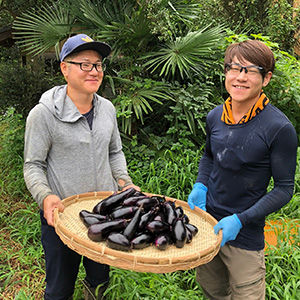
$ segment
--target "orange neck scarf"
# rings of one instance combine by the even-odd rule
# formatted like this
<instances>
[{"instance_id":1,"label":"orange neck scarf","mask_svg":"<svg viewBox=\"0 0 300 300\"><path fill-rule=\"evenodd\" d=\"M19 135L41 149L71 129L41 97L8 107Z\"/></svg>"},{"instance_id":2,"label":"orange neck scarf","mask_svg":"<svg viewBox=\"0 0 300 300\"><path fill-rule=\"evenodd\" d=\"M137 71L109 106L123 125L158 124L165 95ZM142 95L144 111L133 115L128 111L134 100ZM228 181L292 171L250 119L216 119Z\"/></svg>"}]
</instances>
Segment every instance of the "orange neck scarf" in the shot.
<instances>
[{"instance_id":1,"label":"orange neck scarf","mask_svg":"<svg viewBox=\"0 0 300 300\"><path fill-rule=\"evenodd\" d=\"M237 124L242 124L248 122L261 112L266 106L269 102L269 100L263 92L262 92L259 99L258 100L252 107L240 120ZM232 108L232 100L230 96L225 102L223 106L223 112L221 118L221 120L227 124L236 124L233 117Z\"/></svg>"}]
</instances>

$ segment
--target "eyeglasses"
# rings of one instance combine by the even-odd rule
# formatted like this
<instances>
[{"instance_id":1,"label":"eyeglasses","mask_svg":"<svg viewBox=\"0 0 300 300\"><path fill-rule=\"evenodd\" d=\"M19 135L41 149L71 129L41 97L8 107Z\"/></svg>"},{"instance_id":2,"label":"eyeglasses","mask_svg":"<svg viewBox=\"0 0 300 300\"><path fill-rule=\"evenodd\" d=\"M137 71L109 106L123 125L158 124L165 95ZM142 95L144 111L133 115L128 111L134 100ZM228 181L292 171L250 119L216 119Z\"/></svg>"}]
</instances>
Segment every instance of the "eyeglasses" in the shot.
<instances>
[{"instance_id":1,"label":"eyeglasses","mask_svg":"<svg viewBox=\"0 0 300 300\"><path fill-rule=\"evenodd\" d=\"M106 65L99 62L94 64L92 63L81 62L65 61L68 63L72 64L79 65L81 70L84 71L88 72L92 71L95 66L96 71L100 72L104 72L106 68Z\"/></svg>"},{"instance_id":2,"label":"eyeglasses","mask_svg":"<svg viewBox=\"0 0 300 300\"><path fill-rule=\"evenodd\" d=\"M261 67L253 65L246 66L244 67L238 64L234 63L227 63L225 66L227 71L231 73L232 74L238 75L240 73L244 70L246 74L250 76L254 76L258 74L263 74L265 73L265 69Z\"/></svg>"}]
</instances>

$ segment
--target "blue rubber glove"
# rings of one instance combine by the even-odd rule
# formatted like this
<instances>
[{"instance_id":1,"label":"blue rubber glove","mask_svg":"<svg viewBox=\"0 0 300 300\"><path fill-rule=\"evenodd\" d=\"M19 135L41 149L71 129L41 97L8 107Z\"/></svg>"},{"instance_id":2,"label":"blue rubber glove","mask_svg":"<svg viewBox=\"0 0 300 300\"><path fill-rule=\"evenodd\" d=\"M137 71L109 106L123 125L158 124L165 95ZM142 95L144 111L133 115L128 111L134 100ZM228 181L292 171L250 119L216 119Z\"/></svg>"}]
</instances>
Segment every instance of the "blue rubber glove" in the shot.
<instances>
[{"instance_id":1,"label":"blue rubber glove","mask_svg":"<svg viewBox=\"0 0 300 300\"><path fill-rule=\"evenodd\" d=\"M242 225L239 219L236 214L226 217L222 218L214 227L214 231L216 235L219 231L221 228L223 231L223 236L221 244L222 248L225 244L227 242L235 239L239 232L242 227Z\"/></svg>"},{"instance_id":2,"label":"blue rubber glove","mask_svg":"<svg viewBox=\"0 0 300 300\"><path fill-rule=\"evenodd\" d=\"M205 211L206 211L206 198L207 188L206 186L199 182L198 182L194 184L193 189L189 195L188 198L188 203L191 209L193 210L195 206L196 206Z\"/></svg>"}]
</instances>

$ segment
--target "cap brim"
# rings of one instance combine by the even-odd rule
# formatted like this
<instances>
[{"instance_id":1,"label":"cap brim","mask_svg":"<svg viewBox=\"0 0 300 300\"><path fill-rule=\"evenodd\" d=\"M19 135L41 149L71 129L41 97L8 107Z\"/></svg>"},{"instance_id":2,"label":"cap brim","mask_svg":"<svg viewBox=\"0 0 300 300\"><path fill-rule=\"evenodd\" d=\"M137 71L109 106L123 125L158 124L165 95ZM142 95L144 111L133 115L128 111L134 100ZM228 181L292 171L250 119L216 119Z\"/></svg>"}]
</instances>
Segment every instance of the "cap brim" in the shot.
<instances>
[{"instance_id":1,"label":"cap brim","mask_svg":"<svg viewBox=\"0 0 300 300\"><path fill-rule=\"evenodd\" d=\"M101 42L94 41L92 42L85 43L81 45L80 45L74 49L73 50L70 54L71 54L86 50L93 50L99 53L103 59L104 58L106 57L110 54L111 50L110 46L108 44Z\"/></svg>"}]
</instances>

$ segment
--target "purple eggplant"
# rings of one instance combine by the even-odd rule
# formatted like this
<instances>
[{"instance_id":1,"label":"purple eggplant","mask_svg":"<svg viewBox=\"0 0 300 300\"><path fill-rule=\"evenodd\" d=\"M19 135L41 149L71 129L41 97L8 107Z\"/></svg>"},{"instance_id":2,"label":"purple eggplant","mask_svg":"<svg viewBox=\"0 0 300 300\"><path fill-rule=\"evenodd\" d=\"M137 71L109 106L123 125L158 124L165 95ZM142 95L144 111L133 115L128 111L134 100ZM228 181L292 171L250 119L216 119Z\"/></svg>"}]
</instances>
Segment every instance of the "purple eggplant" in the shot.
<instances>
[{"instance_id":1,"label":"purple eggplant","mask_svg":"<svg viewBox=\"0 0 300 300\"><path fill-rule=\"evenodd\" d=\"M159 203L156 197L146 197L146 198L138 200L136 203L136 206L140 207L142 204L145 211L150 209L156 205L159 204Z\"/></svg>"},{"instance_id":2,"label":"purple eggplant","mask_svg":"<svg viewBox=\"0 0 300 300\"><path fill-rule=\"evenodd\" d=\"M183 206L177 206L175 209L175 210L177 217L178 218L179 218L183 217L184 213L184 211L182 207Z\"/></svg>"},{"instance_id":3,"label":"purple eggplant","mask_svg":"<svg viewBox=\"0 0 300 300\"><path fill-rule=\"evenodd\" d=\"M118 206L127 198L133 195L136 191L134 188L130 188L126 190L116 194L114 194L103 200L102 199L103 202L100 208L100 214L105 215L109 214Z\"/></svg>"},{"instance_id":4,"label":"purple eggplant","mask_svg":"<svg viewBox=\"0 0 300 300\"><path fill-rule=\"evenodd\" d=\"M182 217L184 223L187 224L190 222L189 218L185 213Z\"/></svg>"},{"instance_id":5,"label":"purple eggplant","mask_svg":"<svg viewBox=\"0 0 300 300\"><path fill-rule=\"evenodd\" d=\"M133 195L134 197L139 196L137 197L142 196L146 196L147 197L143 192L136 190L134 194Z\"/></svg>"},{"instance_id":6,"label":"purple eggplant","mask_svg":"<svg viewBox=\"0 0 300 300\"><path fill-rule=\"evenodd\" d=\"M190 230L186 227L187 238L186 241L187 244L192 242L193 236L193 235Z\"/></svg>"},{"instance_id":7,"label":"purple eggplant","mask_svg":"<svg viewBox=\"0 0 300 300\"><path fill-rule=\"evenodd\" d=\"M160 212L158 213L154 216L153 221L157 221L166 222L166 219L163 213Z\"/></svg>"},{"instance_id":8,"label":"purple eggplant","mask_svg":"<svg viewBox=\"0 0 300 300\"><path fill-rule=\"evenodd\" d=\"M138 228L142 213L143 207L142 209L142 204L137 210L134 215L133 217L124 230L123 233L129 240L131 240L136 232L136 231Z\"/></svg>"},{"instance_id":9,"label":"purple eggplant","mask_svg":"<svg viewBox=\"0 0 300 300\"><path fill-rule=\"evenodd\" d=\"M145 227L147 223L149 223L154 217L157 211L157 209L155 208L151 208L150 210L142 215L139 223L139 229L141 229Z\"/></svg>"},{"instance_id":10,"label":"purple eggplant","mask_svg":"<svg viewBox=\"0 0 300 300\"><path fill-rule=\"evenodd\" d=\"M194 237L198 232L198 228L194 225L190 223L184 225L186 226L186 227L192 234Z\"/></svg>"},{"instance_id":11,"label":"purple eggplant","mask_svg":"<svg viewBox=\"0 0 300 300\"><path fill-rule=\"evenodd\" d=\"M171 242L172 239L168 233L162 233L158 235L157 236L154 243L155 247L160 250L165 250L170 246Z\"/></svg>"},{"instance_id":12,"label":"purple eggplant","mask_svg":"<svg viewBox=\"0 0 300 300\"><path fill-rule=\"evenodd\" d=\"M187 230L183 221L182 218L179 218L175 220L172 232L174 240L175 240L175 245L177 248L181 248L185 245L187 238Z\"/></svg>"},{"instance_id":13,"label":"purple eggplant","mask_svg":"<svg viewBox=\"0 0 300 300\"><path fill-rule=\"evenodd\" d=\"M109 216L110 219L114 219L125 218L123 219L131 218L135 213L138 208L139 207L133 206L130 206L126 207L122 207L117 209L112 212Z\"/></svg>"},{"instance_id":14,"label":"purple eggplant","mask_svg":"<svg viewBox=\"0 0 300 300\"><path fill-rule=\"evenodd\" d=\"M153 235L152 235L148 233L143 233L137 236L132 239L131 244L133 249L141 249L145 248L149 246L153 243L154 239Z\"/></svg>"},{"instance_id":15,"label":"purple eggplant","mask_svg":"<svg viewBox=\"0 0 300 300\"><path fill-rule=\"evenodd\" d=\"M82 220L87 217L92 217L98 219L100 222L103 221L107 220L107 216L101 215L96 213L90 212L86 210L82 210L79 212L79 216L81 220Z\"/></svg>"},{"instance_id":16,"label":"purple eggplant","mask_svg":"<svg viewBox=\"0 0 300 300\"><path fill-rule=\"evenodd\" d=\"M107 221L105 220L99 221L99 219L95 217L91 216L87 216L83 218L82 217L82 221L84 225L88 228L92 225L100 223Z\"/></svg>"},{"instance_id":17,"label":"purple eggplant","mask_svg":"<svg viewBox=\"0 0 300 300\"><path fill-rule=\"evenodd\" d=\"M170 230L170 225L168 223L156 220L150 221L152 222L147 223L146 228L148 231L154 234L156 234L164 232Z\"/></svg>"},{"instance_id":18,"label":"purple eggplant","mask_svg":"<svg viewBox=\"0 0 300 300\"><path fill-rule=\"evenodd\" d=\"M128 198L123 201L123 205L126 206L131 206L136 205L136 202L141 199L148 198L146 195L142 195L138 196L133 196Z\"/></svg>"},{"instance_id":19,"label":"purple eggplant","mask_svg":"<svg viewBox=\"0 0 300 300\"><path fill-rule=\"evenodd\" d=\"M164 203L164 207L167 217L166 219L168 224L171 225L173 224L177 217L177 215L175 211L174 206L171 204L174 202L167 201Z\"/></svg>"},{"instance_id":20,"label":"purple eggplant","mask_svg":"<svg viewBox=\"0 0 300 300\"><path fill-rule=\"evenodd\" d=\"M169 201L165 201L164 204L170 204L175 210L175 201L173 201L167 200Z\"/></svg>"},{"instance_id":21,"label":"purple eggplant","mask_svg":"<svg viewBox=\"0 0 300 300\"><path fill-rule=\"evenodd\" d=\"M92 212L98 214L100 214L100 210L104 200L102 200L99 202L93 207Z\"/></svg>"},{"instance_id":22,"label":"purple eggplant","mask_svg":"<svg viewBox=\"0 0 300 300\"><path fill-rule=\"evenodd\" d=\"M126 227L128 223L125 219L117 219L115 220L109 221L92 225L89 227L88 232L88 237L92 240L96 242L100 242L106 239L111 232L118 231Z\"/></svg>"},{"instance_id":23,"label":"purple eggplant","mask_svg":"<svg viewBox=\"0 0 300 300\"><path fill-rule=\"evenodd\" d=\"M165 196L161 196L155 195L151 197L154 198L161 204L165 202L166 201Z\"/></svg>"},{"instance_id":24,"label":"purple eggplant","mask_svg":"<svg viewBox=\"0 0 300 300\"><path fill-rule=\"evenodd\" d=\"M121 251L131 251L131 244L129 240L121 233L117 232L113 232L111 233L110 233L106 240L106 243L109 248Z\"/></svg>"}]
</instances>

